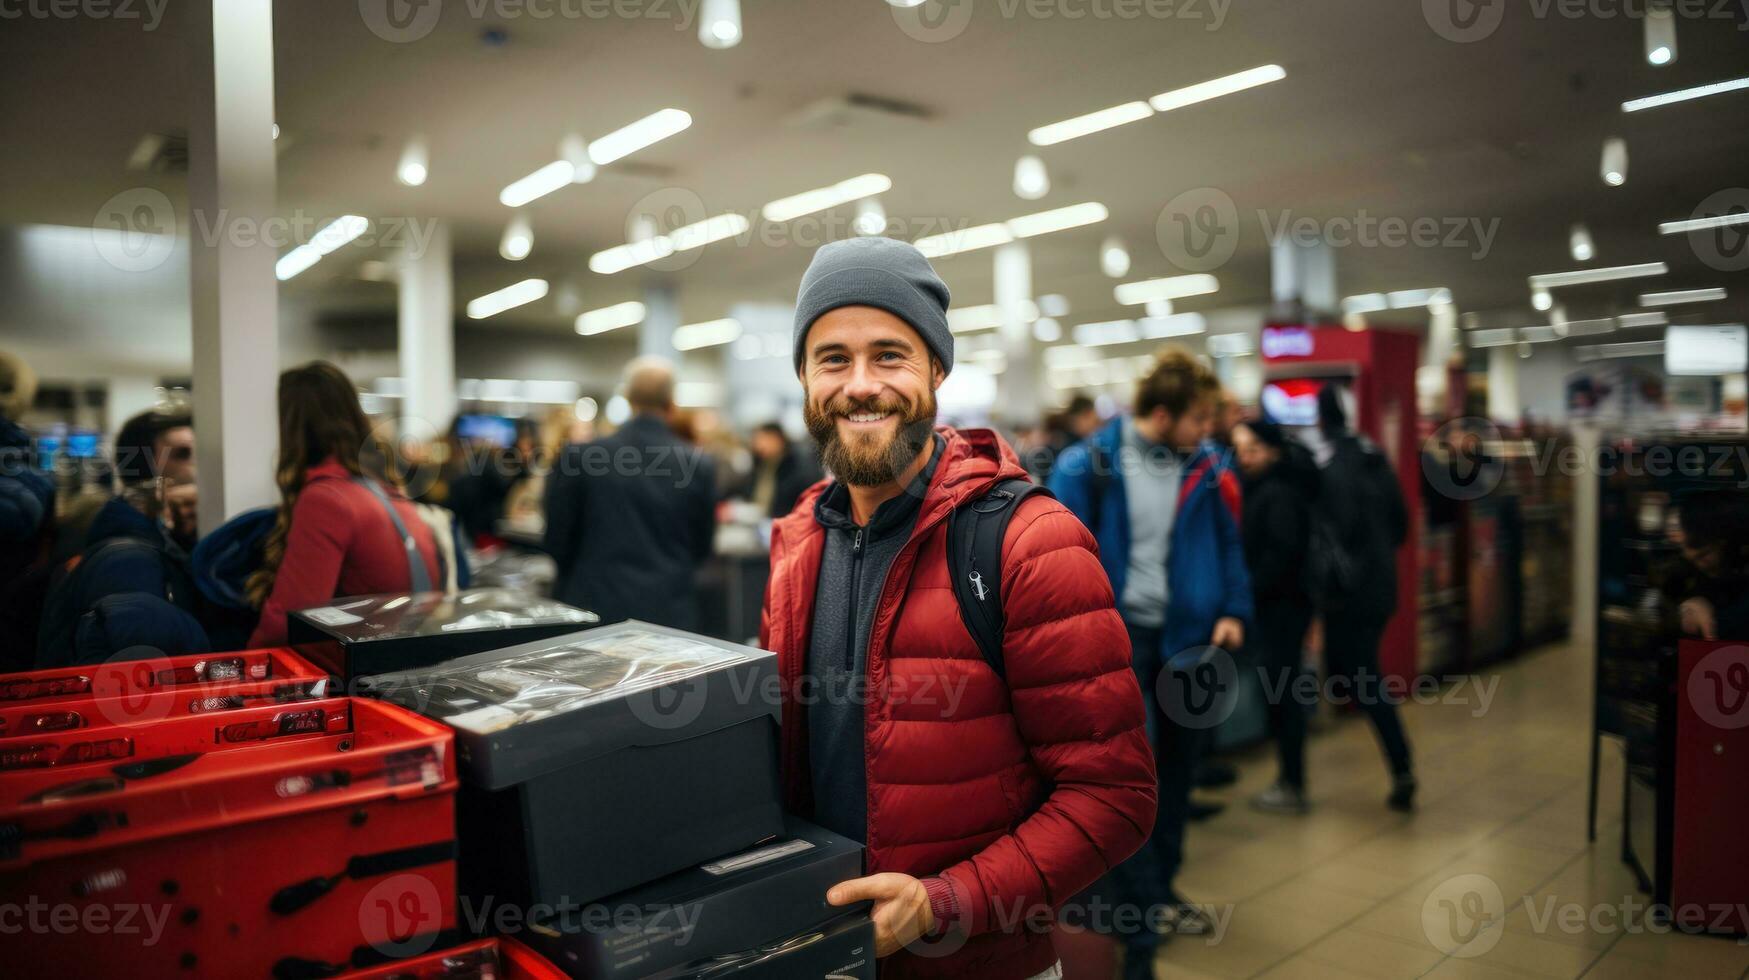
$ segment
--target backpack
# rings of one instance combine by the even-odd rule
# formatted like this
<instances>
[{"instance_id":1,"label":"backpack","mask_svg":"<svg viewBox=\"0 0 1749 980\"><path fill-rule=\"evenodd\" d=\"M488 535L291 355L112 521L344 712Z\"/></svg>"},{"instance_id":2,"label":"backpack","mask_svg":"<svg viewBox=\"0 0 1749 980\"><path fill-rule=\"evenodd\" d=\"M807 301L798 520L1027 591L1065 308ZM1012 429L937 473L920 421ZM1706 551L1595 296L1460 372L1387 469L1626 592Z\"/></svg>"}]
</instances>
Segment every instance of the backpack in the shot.
<instances>
[{"instance_id":1,"label":"backpack","mask_svg":"<svg viewBox=\"0 0 1749 980\"><path fill-rule=\"evenodd\" d=\"M125 650L168 655L207 652L211 647L197 617L198 599L187 565L164 545L138 537L120 536L100 541L64 565L45 602L37 647L37 666L46 668L102 662Z\"/></svg>"},{"instance_id":2,"label":"backpack","mask_svg":"<svg viewBox=\"0 0 1749 980\"><path fill-rule=\"evenodd\" d=\"M1001 551L1007 527L1022 501L1038 492L1055 499L1047 488L1023 478L1001 480L983 496L960 506L949 516L947 545L950 577L963 622L996 676L1006 680L1002 651L1002 638L1005 619L1001 596Z\"/></svg>"}]
</instances>

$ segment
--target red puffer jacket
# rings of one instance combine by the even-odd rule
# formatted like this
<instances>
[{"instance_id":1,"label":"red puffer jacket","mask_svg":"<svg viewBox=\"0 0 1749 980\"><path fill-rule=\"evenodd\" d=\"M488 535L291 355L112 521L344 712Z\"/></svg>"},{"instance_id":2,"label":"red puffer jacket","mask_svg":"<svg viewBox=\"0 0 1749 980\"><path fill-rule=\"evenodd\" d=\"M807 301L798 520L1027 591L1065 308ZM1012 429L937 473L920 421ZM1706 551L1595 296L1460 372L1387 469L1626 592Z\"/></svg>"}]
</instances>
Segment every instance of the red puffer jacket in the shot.
<instances>
[{"instance_id":1,"label":"red puffer jacket","mask_svg":"<svg viewBox=\"0 0 1749 980\"><path fill-rule=\"evenodd\" d=\"M981 495L999 479L1026 476L1013 453L994 431L939 428L946 445L909 540L891 564L869 638L866 731L868 873L891 871L945 881L958 907L958 929L882 961L883 977L1027 978L1050 967L1056 958L1049 932L1050 911L1139 848L1152 825L1156 799L1155 771L1124 629L1088 532L1063 506L1041 495L1024 501L1007 529L1003 549L1004 663L1007 684L989 667L961 620L946 561L947 518L957 505ZM760 639L778 655L785 691L782 759L788 807L804 815L811 812L805 706L794 697L804 670L825 533L812 514L820 483L773 527L771 568Z\"/></svg>"}]
</instances>

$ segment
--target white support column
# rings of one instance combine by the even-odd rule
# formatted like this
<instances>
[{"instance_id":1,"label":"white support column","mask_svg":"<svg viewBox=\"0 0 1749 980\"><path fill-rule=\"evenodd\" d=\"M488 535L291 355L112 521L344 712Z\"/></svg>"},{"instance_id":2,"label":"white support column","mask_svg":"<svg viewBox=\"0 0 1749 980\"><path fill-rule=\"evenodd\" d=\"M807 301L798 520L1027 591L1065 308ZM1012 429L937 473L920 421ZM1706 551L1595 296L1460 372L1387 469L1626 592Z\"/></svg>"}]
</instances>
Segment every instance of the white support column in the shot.
<instances>
[{"instance_id":1,"label":"white support column","mask_svg":"<svg viewBox=\"0 0 1749 980\"><path fill-rule=\"evenodd\" d=\"M1487 388L1487 410L1489 418L1497 422L1517 422L1523 414L1519 396L1519 369L1521 358L1516 344L1488 347Z\"/></svg>"},{"instance_id":2,"label":"white support column","mask_svg":"<svg viewBox=\"0 0 1749 980\"><path fill-rule=\"evenodd\" d=\"M447 223L437 222L423 252L410 249L401 256L398 287L398 355L404 393L401 406L401 433L421 436L443 432L455 415L457 402L454 345L454 312L451 235Z\"/></svg>"},{"instance_id":3,"label":"white support column","mask_svg":"<svg viewBox=\"0 0 1749 980\"><path fill-rule=\"evenodd\" d=\"M1339 305L1336 281L1336 258L1333 248L1323 240L1305 244L1287 236L1273 242L1271 248L1271 291L1278 315L1316 315L1336 313Z\"/></svg>"},{"instance_id":4,"label":"white support column","mask_svg":"<svg viewBox=\"0 0 1749 980\"><path fill-rule=\"evenodd\" d=\"M673 361L677 360L678 355L673 345L673 335L680 322L677 294L672 286L661 284L652 284L646 287L643 301L645 305L645 319L639 327L639 355L660 357Z\"/></svg>"},{"instance_id":5,"label":"white support column","mask_svg":"<svg viewBox=\"0 0 1749 980\"><path fill-rule=\"evenodd\" d=\"M273 6L271 0L197 0L192 5L192 91L189 142L193 402L199 474L199 527L205 533L242 510L275 502L274 457L277 442L276 391L278 364L276 245L260 236L227 233L247 221L262 229L275 213ZM202 228L217 228L218 234L204 235Z\"/></svg>"},{"instance_id":6,"label":"white support column","mask_svg":"<svg viewBox=\"0 0 1749 980\"><path fill-rule=\"evenodd\" d=\"M999 402L996 413L1008 424L1037 422L1040 415L1040 383L1039 360L1034 351L1032 327L1026 316L1026 307L1033 299L1029 248L1024 241L1015 241L996 247L994 255L994 301L1001 311L999 336L1006 366L998 380Z\"/></svg>"}]
</instances>

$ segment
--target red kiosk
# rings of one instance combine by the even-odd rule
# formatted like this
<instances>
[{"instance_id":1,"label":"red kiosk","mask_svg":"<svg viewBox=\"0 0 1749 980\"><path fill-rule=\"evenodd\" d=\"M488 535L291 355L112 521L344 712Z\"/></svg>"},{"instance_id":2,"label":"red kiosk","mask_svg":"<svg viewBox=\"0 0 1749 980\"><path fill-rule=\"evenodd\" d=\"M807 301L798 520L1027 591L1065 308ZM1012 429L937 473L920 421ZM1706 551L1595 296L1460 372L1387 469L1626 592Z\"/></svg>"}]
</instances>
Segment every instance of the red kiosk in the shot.
<instances>
[{"instance_id":1,"label":"red kiosk","mask_svg":"<svg viewBox=\"0 0 1749 980\"><path fill-rule=\"evenodd\" d=\"M1379 445L1391 461L1398 478L1409 519L1406 539L1397 557L1398 605L1381 642L1380 658L1382 671L1411 682L1417 674L1417 574L1415 558L1419 542L1420 485L1416 387L1420 337L1400 331L1275 323L1264 326L1260 343L1264 369L1260 402L1266 418L1293 429L1312 447L1320 441L1316 431L1318 394L1326 385L1339 384L1347 390L1351 425Z\"/></svg>"}]
</instances>

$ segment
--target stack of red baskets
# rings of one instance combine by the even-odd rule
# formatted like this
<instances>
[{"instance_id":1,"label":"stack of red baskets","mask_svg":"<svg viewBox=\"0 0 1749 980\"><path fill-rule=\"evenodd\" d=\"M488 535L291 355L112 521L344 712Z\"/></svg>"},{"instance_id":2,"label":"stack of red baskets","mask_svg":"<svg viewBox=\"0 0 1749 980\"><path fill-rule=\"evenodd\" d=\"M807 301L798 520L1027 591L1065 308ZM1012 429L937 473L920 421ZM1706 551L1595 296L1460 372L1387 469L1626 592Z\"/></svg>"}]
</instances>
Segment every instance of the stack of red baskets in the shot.
<instances>
[{"instance_id":1,"label":"stack of red baskets","mask_svg":"<svg viewBox=\"0 0 1749 980\"><path fill-rule=\"evenodd\" d=\"M270 650L146 660L0 677L0 890L20 918L0 931L0 960L7 975L75 977L156 976L298 977L377 976L392 961L394 975L517 976L512 959L496 939L457 944L453 737L449 727L380 701L330 697L326 675L289 651Z\"/></svg>"}]
</instances>

